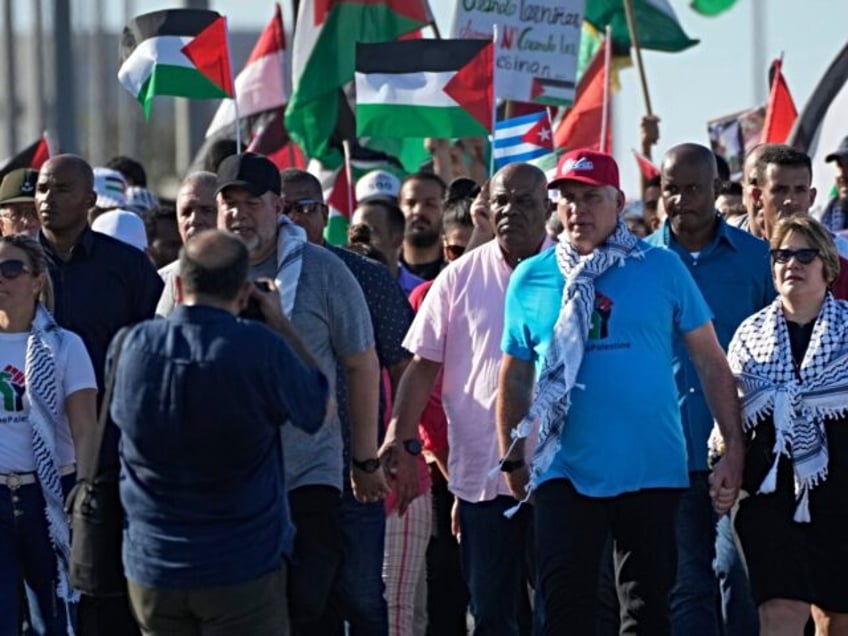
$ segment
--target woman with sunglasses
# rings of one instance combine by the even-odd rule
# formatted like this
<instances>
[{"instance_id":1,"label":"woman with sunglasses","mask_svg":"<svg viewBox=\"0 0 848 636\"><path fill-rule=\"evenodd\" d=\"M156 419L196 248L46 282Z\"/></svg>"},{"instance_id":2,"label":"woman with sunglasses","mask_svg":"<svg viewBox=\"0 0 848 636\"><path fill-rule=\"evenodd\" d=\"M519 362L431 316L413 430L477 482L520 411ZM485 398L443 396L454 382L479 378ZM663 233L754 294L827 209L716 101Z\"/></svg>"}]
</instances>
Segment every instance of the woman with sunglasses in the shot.
<instances>
[{"instance_id":1,"label":"woman with sunglasses","mask_svg":"<svg viewBox=\"0 0 848 636\"><path fill-rule=\"evenodd\" d=\"M820 635L848 633L848 587L843 579L848 569L848 357L848 302L835 300L829 288L839 273L839 261L832 237L822 225L807 215L794 215L779 221L771 237L772 274L778 295L774 303L742 322L728 349L728 360L738 382L749 441L740 500L734 524L748 568L752 592L760 614L761 634L802 634L811 611Z\"/></svg>"},{"instance_id":2,"label":"woman with sunglasses","mask_svg":"<svg viewBox=\"0 0 848 636\"><path fill-rule=\"evenodd\" d=\"M36 240L20 234L0 237L0 635L16 634L19 625L18 586L20 579L25 583L32 632L39 635L73 633L72 607L76 597L68 582L69 528L63 505L65 497L74 485L75 455L92 457L96 419L96 381L91 363L80 336L59 328L48 311L53 301L44 253Z\"/></svg>"}]
</instances>

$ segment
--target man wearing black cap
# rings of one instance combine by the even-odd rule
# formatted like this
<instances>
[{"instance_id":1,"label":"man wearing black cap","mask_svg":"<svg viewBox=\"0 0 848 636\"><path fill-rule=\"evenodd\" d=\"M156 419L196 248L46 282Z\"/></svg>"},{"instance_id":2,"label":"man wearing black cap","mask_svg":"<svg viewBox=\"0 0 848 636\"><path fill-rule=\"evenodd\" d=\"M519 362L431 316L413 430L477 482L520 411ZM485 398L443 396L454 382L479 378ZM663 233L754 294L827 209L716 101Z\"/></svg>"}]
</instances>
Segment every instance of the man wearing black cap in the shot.
<instances>
[{"instance_id":1,"label":"man wearing black cap","mask_svg":"<svg viewBox=\"0 0 848 636\"><path fill-rule=\"evenodd\" d=\"M837 191L837 196L829 201L821 220L824 225L833 232L840 232L848 229L848 137L845 137L837 149L825 158L825 162L834 162L836 166L836 176L835 180Z\"/></svg>"},{"instance_id":2,"label":"man wearing black cap","mask_svg":"<svg viewBox=\"0 0 848 636\"><path fill-rule=\"evenodd\" d=\"M0 235L8 235L22 233L33 237L37 236L40 225L35 208L35 189L38 178L38 171L27 168L20 168L10 172L5 176L0 184Z\"/></svg>"}]
</instances>

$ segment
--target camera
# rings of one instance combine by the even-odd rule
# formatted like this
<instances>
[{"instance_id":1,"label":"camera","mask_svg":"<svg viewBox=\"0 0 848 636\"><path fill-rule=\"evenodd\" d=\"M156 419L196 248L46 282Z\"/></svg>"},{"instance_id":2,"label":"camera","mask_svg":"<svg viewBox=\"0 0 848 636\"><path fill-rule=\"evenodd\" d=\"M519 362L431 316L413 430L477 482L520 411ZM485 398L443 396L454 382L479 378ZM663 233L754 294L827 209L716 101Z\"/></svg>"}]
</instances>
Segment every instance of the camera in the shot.
<instances>
[{"instance_id":1,"label":"camera","mask_svg":"<svg viewBox=\"0 0 848 636\"><path fill-rule=\"evenodd\" d=\"M261 310L259 303L252 295L248 300L248 301L245 307L239 314L239 318L255 320L261 322L265 322L265 317ZM258 291L265 293L270 292L271 288L268 282L264 281L255 281L254 284Z\"/></svg>"}]
</instances>

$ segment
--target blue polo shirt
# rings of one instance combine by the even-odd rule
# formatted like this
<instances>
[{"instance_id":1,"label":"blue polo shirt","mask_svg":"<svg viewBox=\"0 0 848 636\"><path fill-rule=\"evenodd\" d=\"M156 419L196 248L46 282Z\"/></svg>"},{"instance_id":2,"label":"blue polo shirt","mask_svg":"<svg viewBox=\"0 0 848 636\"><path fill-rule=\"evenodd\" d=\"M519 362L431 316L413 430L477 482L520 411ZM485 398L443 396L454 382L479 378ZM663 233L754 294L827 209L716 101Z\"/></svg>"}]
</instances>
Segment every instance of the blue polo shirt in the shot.
<instances>
[{"instance_id":1,"label":"blue polo shirt","mask_svg":"<svg viewBox=\"0 0 848 636\"><path fill-rule=\"evenodd\" d=\"M102 389L107 349L113 337L121 328L153 317L164 285L151 262L143 252L112 237L96 232L86 226L66 261L61 259L42 232L37 237L45 252L54 295L54 315L58 325L80 335L91 360L98 386ZM110 422L105 433L100 455L103 466L118 466L118 432Z\"/></svg>"},{"instance_id":2,"label":"blue polo shirt","mask_svg":"<svg viewBox=\"0 0 848 636\"><path fill-rule=\"evenodd\" d=\"M549 469L540 478L540 483L557 478L569 479L579 493L592 497L609 497L649 488L683 488L689 485L685 444L672 366L674 337L705 325L710 319L709 309L689 274L675 254L639 242L644 259L628 258L622 266L612 267L595 280L595 302L585 351L571 395L571 406L562 430L560 447ZM518 265L507 288L503 351L513 357L535 362L538 370L545 357L560 310L564 280L557 263L555 250L548 250Z\"/></svg>"},{"instance_id":3,"label":"blue polo shirt","mask_svg":"<svg viewBox=\"0 0 848 636\"><path fill-rule=\"evenodd\" d=\"M145 586L163 588L200 588L233 585L252 580L274 571L291 552L294 533L287 502L280 428L287 421L309 433L315 432L323 422L328 384L321 372L307 367L283 339L259 322L238 319L222 309L205 306L180 306L166 319L146 321L128 332L119 360L110 414L121 432L121 500L125 513L123 560L127 578Z\"/></svg>"},{"instance_id":4,"label":"blue polo shirt","mask_svg":"<svg viewBox=\"0 0 848 636\"><path fill-rule=\"evenodd\" d=\"M769 249L767 242L729 225L718 214L715 236L695 257L679 244L670 230L668 222L645 240L651 245L668 248L679 256L699 288L713 314L713 322L719 342L725 350L740 323L746 318L772 302L776 294L770 270ZM689 471L708 471L706 445L714 420L708 407L698 375L682 341L678 339L674 345L674 369L682 420L687 442Z\"/></svg>"}]
</instances>

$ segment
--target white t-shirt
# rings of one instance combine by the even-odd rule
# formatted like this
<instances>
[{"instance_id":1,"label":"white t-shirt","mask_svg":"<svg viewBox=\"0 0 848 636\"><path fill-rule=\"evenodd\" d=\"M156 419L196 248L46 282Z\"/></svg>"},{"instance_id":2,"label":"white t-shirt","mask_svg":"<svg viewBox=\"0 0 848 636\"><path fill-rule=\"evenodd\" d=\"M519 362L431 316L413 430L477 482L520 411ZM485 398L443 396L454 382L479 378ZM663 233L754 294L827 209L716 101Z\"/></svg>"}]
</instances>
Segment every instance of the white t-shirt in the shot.
<instances>
[{"instance_id":1,"label":"white t-shirt","mask_svg":"<svg viewBox=\"0 0 848 636\"><path fill-rule=\"evenodd\" d=\"M0 474L32 472L36 469L32 445L32 431L29 419L29 402L25 394L25 363L27 332L17 333L0 333ZM93 367L86 349L80 337L71 331L62 330L61 344L56 355L56 365L59 412L56 435L56 451L60 467L75 462L75 454L69 424L64 407L65 397L83 389L97 388Z\"/></svg>"}]
</instances>

